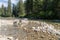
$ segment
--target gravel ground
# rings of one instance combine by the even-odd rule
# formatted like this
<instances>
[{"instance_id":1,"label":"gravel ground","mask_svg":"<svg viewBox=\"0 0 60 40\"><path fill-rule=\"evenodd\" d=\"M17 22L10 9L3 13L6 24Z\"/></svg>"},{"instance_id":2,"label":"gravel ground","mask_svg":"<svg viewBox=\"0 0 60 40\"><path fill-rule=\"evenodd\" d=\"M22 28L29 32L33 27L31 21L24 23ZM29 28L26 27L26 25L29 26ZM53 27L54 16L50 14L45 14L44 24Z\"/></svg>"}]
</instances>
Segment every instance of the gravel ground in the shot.
<instances>
[{"instance_id":1,"label":"gravel ground","mask_svg":"<svg viewBox=\"0 0 60 40\"><path fill-rule=\"evenodd\" d=\"M34 21L34 20L33 21L31 20L29 22L25 20L26 21L22 20L21 25L17 27L14 26L12 25L2 25L0 26L0 35L3 36L3 37L0 37L0 40L7 40L6 38L8 38L8 40L16 40L18 38L18 40L60 40L59 36L60 37L60 35L59 34L53 34L52 31L50 33L51 27L52 27L53 30L54 28L58 30L60 30L60 24L59 23L48 23L48 22L47 23L42 21L42 22L41 21ZM49 33L48 30L46 30L46 27L48 29L50 28ZM39 28L42 28L45 27L43 31L42 29L39 29ZM14 37L12 39L11 38L9 39L9 37ZM51 26L52 24L53 26ZM4 35L6 36L4 37ZM58 37L57 35L59 35ZM9 24L8 22L6 24L8 23ZM0 24L2 24L0 23ZM23 25L21 26L21 25ZM48 25L48 26L47 25ZM47 27L48 27L48 28ZM45 30L45 31L44 30ZM57 32L58 32L58 31ZM60 33L60 32L59 32ZM14 39L15 38L15 39Z\"/></svg>"}]
</instances>

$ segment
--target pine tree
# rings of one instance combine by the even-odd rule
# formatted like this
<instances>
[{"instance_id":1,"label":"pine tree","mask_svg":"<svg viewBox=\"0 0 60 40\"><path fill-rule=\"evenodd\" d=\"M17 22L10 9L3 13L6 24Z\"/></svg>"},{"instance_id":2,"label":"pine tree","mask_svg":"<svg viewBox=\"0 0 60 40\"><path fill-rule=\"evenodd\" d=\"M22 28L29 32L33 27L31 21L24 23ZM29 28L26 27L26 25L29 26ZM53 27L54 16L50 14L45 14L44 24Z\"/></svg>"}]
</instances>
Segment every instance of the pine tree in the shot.
<instances>
[{"instance_id":1,"label":"pine tree","mask_svg":"<svg viewBox=\"0 0 60 40\"><path fill-rule=\"evenodd\" d=\"M7 9L8 8L4 7L4 13L5 15L3 16L7 17Z\"/></svg>"},{"instance_id":2,"label":"pine tree","mask_svg":"<svg viewBox=\"0 0 60 40\"><path fill-rule=\"evenodd\" d=\"M4 5L2 4L1 15L2 16L4 16L5 15L4 10Z\"/></svg>"},{"instance_id":3,"label":"pine tree","mask_svg":"<svg viewBox=\"0 0 60 40\"><path fill-rule=\"evenodd\" d=\"M8 7L7 12L7 16L11 17L12 16L11 5L11 0L8 0Z\"/></svg>"},{"instance_id":4,"label":"pine tree","mask_svg":"<svg viewBox=\"0 0 60 40\"><path fill-rule=\"evenodd\" d=\"M13 4L13 9L12 13L13 11L13 16L16 17L18 17L18 13L17 15L18 11L17 13L17 8L15 4Z\"/></svg>"},{"instance_id":5,"label":"pine tree","mask_svg":"<svg viewBox=\"0 0 60 40\"><path fill-rule=\"evenodd\" d=\"M28 14L32 13L33 5L33 0L26 0L25 5L26 9L25 7L26 10L27 15Z\"/></svg>"},{"instance_id":6,"label":"pine tree","mask_svg":"<svg viewBox=\"0 0 60 40\"><path fill-rule=\"evenodd\" d=\"M1 10L3 8L0 8L0 17L2 13Z\"/></svg>"},{"instance_id":7,"label":"pine tree","mask_svg":"<svg viewBox=\"0 0 60 40\"><path fill-rule=\"evenodd\" d=\"M33 7L33 0L27 0L25 1L25 5L26 17L32 18L30 17L32 17Z\"/></svg>"},{"instance_id":8,"label":"pine tree","mask_svg":"<svg viewBox=\"0 0 60 40\"><path fill-rule=\"evenodd\" d=\"M60 19L60 0L55 0L54 3L55 3L54 7L54 11L56 18L56 19Z\"/></svg>"},{"instance_id":9,"label":"pine tree","mask_svg":"<svg viewBox=\"0 0 60 40\"><path fill-rule=\"evenodd\" d=\"M33 17L36 18L40 18L41 16L39 15L44 15L42 10L43 6L43 0L33 0ZM41 12L41 13L40 14L40 12Z\"/></svg>"},{"instance_id":10,"label":"pine tree","mask_svg":"<svg viewBox=\"0 0 60 40\"><path fill-rule=\"evenodd\" d=\"M24 17L25 15L24 5L22 0L19 0L18 5L17 3L18 11L18 17Z\"/></svg>"}]
</instances>

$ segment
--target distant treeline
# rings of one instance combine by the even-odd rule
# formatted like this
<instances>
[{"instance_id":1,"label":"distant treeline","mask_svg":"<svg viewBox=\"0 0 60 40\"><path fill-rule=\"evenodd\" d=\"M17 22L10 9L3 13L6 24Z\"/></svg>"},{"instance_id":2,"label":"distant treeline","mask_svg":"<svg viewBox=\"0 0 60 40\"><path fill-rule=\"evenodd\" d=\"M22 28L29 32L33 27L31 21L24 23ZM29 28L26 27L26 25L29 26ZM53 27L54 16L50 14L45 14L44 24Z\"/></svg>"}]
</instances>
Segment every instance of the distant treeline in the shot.
<instances>
[{"instance_id":1,"label":"distant treeline","mask_svg":"<svg viewBox=\"0 0 60 40\"><path fill-rule=\"evenodd\" d=\"M3 3L2 6L0 9L0 16L3 17L13 17L24 18L37 19L60 19L60 0L25 0L23 3L23 0L19 0L16 6L14 3L12 8L11 5L11 0L8 0L8 7L4 7Z\"/></svg>"}]
</instances>

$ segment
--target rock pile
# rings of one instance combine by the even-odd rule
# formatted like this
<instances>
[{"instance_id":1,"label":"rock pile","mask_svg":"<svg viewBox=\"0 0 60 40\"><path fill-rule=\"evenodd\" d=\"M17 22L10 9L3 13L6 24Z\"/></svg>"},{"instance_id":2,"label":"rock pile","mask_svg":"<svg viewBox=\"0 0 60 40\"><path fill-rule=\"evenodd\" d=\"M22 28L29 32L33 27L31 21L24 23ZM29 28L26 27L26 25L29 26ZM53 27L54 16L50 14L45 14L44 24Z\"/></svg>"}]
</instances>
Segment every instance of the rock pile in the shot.
<instances>
[{"instance_id":1,"label":"rock pile","mask_svg":"<svg viewBox=\"0 0 60 40\"><path fill-rule=\"evenodd\" d=\"M29 29L29 28L33 30L34 31L42 31L46 33L47 31L49 34L53 34L56 35L56 33L59 38L60 36L60 30L55 29L53 25L51 24L46 23L46 22L34 21L29 21L29 23L25 26L24 27L25 29ZM23 24L22 23L22 25L23 25Z\"/></svg>"},{"instance_id":2,"label":"rock pile","mask_svg":"<svg viewBox=\"0 0 60 40\"><path fill-rule=\"evenodd\" d=\"M24 40L22 39L27 40L28 39L28 40L32 39L30 40L36 40L34 39L38 40L42 40L44 38L46 37L44 36L49 36L45 38L48 38L46 39L48 40L49 39L50 40L53 36L54 39L51 40L54 40L56 37L56 36L54 37L54 35L58 35L57 36L60 37L60 30L55 29L53 25L51 24L45 23L47 22L36 21L25 19L16 19L12 20L0 20L0 25L1 23L0 28L0 35L5 35L5 36L0 38L1 40L5 40L3 39L8 40L10 39L12 40L16 40L18 35L20 38L20 40ZM10 36L12 37L7 37ZM26 37L27 39L25 39ZM41 39L39 38L43 38ZM24 39L24 37L25 37L25 38ZM30 38L28 38L28 37L29 37ZM50 37L51 38L49 38L49 37ZM11 38L12 38L13 39L11 39Z\"/></svg>"}]
</instances>

